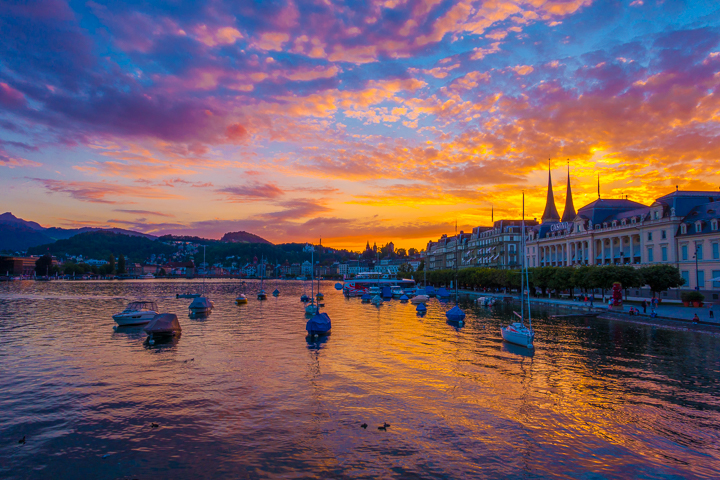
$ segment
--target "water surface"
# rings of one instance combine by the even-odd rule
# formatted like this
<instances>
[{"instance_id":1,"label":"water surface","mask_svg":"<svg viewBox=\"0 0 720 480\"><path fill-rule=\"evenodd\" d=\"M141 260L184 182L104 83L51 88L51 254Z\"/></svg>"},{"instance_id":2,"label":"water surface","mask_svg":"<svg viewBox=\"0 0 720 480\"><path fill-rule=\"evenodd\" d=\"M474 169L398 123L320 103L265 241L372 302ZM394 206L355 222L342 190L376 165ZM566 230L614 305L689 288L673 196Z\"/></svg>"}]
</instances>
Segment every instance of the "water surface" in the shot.
<instances>
[{"instance_id":1,"label":"water surface","mask_svg":"<svg viewBox=\"0 0 720 480\"><path fill-rule=\"evenodd\" d=\"M154 280L117 282L4 282L0 287L0 475L9 478L403 478L712 478L720 475L720 335L592 319L549 320L547 312L536 311L536 352L502 343L498 328L511 320L511 307L465 307L468 317L462 329L445 322L444 312L451 307L432 300L424 317L417 316L414 306L394 300L377 307L344 297L328 282L321 285L333 327L332 336L314 344L305 338L305 314L299 298L306 288L298 281L266 283L266 290L280 289L281 296L255 301L256 284L248 289L249 305L235 306L238 282L208 281L205 287L216 308L208 318L192 319L186 314L190 299L176 299L174 294L201 289L199 282ZM111 315L140 297L157 301L161 310L178 314L183 330L181 337L167 344L148 345L141 328L114 329ZM385 432L377 429L384 421L392 425ZM26 445L16 443L25 434Z\"/></svg>"}]
</instances>

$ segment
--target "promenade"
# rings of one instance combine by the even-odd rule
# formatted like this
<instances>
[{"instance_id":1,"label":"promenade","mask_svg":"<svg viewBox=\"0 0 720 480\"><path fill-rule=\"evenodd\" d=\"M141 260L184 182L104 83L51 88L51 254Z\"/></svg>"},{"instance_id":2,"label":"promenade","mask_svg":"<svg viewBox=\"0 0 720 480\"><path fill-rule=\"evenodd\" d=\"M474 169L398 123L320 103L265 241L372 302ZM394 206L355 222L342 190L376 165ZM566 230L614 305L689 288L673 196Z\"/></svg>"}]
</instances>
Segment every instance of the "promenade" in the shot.
<instances>
[{"instance_id":1,"label":"promenade","mask_svg":"<svg viewBox=\"0 0 720 480\"><path fill-rule=\"evenodd\" d=\"M603 312L602 316L622 320L643 320L654 323L661 324L663 320L670 320L688 323L692 323L693 316L697 313L701 324L720 326L720 305L715 305L713 311L714 317L710 318L711 312L710 304L700 307L685 307L682 303L662 302L655 310L657 317L651 317L652 310L648 302L647 312L643 313L641 304L642 300L633 299L624 303L622 310L610 310L608 304L603 302L602 297L596 298L592 308L589 302L579 301L568 299L532 297L530 304L561 308L569 310L580 310L598 312ZM459 295L472 298L485 297L505 298L511 297L518 301L517 294L509 294L481 292L470 290L459 290ZM640 309L639 316L629 315L629 310L631 306Z\"/></svg>"}]
</instances>

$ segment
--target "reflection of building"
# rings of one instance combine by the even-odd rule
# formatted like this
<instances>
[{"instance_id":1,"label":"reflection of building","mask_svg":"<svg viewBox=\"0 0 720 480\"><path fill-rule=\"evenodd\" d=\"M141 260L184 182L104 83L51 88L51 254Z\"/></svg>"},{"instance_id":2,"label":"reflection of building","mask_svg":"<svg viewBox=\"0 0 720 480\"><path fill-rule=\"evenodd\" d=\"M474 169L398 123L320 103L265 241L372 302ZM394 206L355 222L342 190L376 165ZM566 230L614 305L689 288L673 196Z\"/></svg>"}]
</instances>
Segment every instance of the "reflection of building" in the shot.
<instances>
[{"instance_id":1,"label":"reflection of building","mask_svg":"<svg viewBox=\"0 0 720 480\"><path fill-rule=\"evenodd\" d=\"M565 211L561 220L557 214L549 176L548 196L542 223L530 230L527 242L527 255L529 266L626 265L670 264L678 267L686 281L685 289L699 286L701 290L713 288L706 280L720 276L720 232L717 227L720 216L720 193L699 191L676 191L658 198L649 206L625 199L598 199L574 212L568 175L568 195ZM698 267L696 272L695 261L696 250Z\"/></svg>"}]
</instances>

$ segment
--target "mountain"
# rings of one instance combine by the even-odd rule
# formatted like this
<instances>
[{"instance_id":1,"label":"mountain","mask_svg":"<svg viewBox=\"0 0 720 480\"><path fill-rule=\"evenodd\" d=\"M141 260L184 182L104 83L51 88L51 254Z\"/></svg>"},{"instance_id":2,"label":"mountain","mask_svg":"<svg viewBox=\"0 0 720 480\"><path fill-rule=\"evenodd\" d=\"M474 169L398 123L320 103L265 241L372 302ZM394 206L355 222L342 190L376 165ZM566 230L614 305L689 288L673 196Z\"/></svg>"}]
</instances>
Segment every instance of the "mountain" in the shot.
<instances>
[{"instance_id":1,"label":"mountain","mask_svg":"<svg viewBox=\"0 0 720 480\"><path fill-rule=\"evenodd\" d=\"M143 235L130 235L123 233L117 233L107 229L80 233L67 239L59 240L53 243L28 248L28 254L42 254L48 251L53 255L62 256L75 256L82 255L86 258L99 259L107 259L111 253L117 258L121 255L127 256L129 261L141 262L153 254L161 254L170 255L176 251L175 247L154 240Z\"/></svg>"},{"instance_id":2,"label":"mountain","mask_svg":"<svg viewBox=\"0 0 720 480\"><path fill-rule=\"evenodd\" d=\"M79 234L96 231L104 231L132 236L138 236L153 240L158 238L155 236L118 228L105 229L86 227L75 229L67 229L55 227L45 228L35 222L29 221L16 217L10 211L0 215L0 251L24 251L31 247L49 244L56 241L70 238Z\"/></svg>"},{"instance_id":3,"label":"mountain","mask_svg":"<svg viewBox=\"0 0 720 480\"><path fill-rule=\"evenodd\" d=\"M258 236L248 232L243 231L231 232L225 233L220 242L229 243L257 243L272 244L272 243Z\"/></svg>"}]
</instances>

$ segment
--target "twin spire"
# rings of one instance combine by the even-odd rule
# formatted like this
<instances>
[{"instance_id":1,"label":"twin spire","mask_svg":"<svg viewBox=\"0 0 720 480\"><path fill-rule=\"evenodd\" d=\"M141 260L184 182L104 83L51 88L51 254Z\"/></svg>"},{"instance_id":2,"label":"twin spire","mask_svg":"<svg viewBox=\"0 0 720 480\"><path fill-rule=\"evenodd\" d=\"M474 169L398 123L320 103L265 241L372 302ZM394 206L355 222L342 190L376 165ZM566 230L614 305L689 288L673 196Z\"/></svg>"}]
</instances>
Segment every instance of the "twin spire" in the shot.
<instances>
[{"instance_id":1,"label":"twin spire","mask_svg":"<svg viewBox=\"0 0 720 480\"><path fill-rule=\"evenodd\" d=\"M567 189L565 207L562 218L561 219L556 207L552 188L552 184L550 168L550 160L548 166L548 187L546 204L542 219L542 223L563 222L572 222L576 216L576 212L573 203L570 183L569 162L568 163L568 170Z\"/></svg>"}]
</instances>

